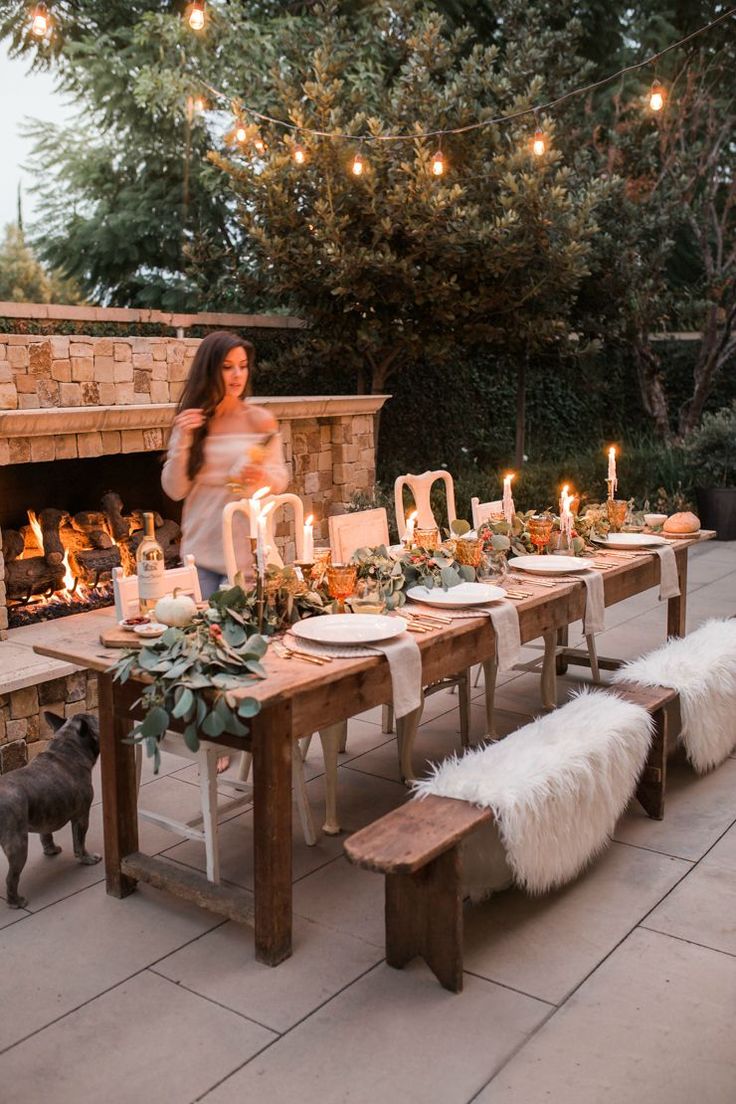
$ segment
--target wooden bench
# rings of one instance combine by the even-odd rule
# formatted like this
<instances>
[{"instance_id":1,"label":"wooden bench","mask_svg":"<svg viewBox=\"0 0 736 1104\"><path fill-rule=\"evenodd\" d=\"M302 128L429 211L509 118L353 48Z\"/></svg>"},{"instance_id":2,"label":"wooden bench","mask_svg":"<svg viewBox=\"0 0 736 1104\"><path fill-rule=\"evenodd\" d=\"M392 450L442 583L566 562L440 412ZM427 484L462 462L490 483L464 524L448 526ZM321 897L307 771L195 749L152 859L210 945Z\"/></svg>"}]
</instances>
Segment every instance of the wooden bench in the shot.
<instances>
[{"instance_id":1,"label":"wooden bench","mask_svg":"<svg viewBox=\"0 0 736 1104\"><path fill-rule=\"evenodd\" d=\"M460 846L463 840L478 828L494 821L493 811L456 799L431 795L421 800L411 800L346 839L345 848L349 860L357 865L386 875L385 900L386 961L399 969L416 956L422 957L444 987L458 993L463 987L463 884ZM644 707L653 717L654 729L649 755L635 794L650 818L663 818L668 746L677 734L679 719L678 696L675 690L619 683L614 691L626 700Z\"/></svg>"}]
</instances>

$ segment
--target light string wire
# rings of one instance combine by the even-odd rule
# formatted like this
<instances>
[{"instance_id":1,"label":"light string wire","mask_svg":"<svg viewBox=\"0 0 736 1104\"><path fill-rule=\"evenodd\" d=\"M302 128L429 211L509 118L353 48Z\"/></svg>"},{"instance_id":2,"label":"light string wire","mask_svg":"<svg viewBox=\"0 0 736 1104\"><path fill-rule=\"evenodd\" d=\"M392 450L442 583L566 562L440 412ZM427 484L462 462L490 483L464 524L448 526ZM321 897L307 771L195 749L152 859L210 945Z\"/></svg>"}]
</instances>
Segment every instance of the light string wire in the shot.
<instances>
[{"instance_id":1,"label":"light string wire","mask_svg":"<svg viewBox=\"0 0 736 1104\"><path fill-rule=\"evenodd\" d=\"M430 130L418 132L381 135L361 135L342 132L330 132L295 124L263 113L245 104L240 104L237 112L284 129L301 134L330 139L361 142L368 141L412 141L466 133L549 111L574 97L589 93L631 73L655 64L661 58L710 30L735 14L735 5L710 22L641 61L627 66L606 77L569 91L545 103L458 127ZM201 79L200 84L213 96L232 104L234 98L210 85Z\"/></svg>"}]
</instances>

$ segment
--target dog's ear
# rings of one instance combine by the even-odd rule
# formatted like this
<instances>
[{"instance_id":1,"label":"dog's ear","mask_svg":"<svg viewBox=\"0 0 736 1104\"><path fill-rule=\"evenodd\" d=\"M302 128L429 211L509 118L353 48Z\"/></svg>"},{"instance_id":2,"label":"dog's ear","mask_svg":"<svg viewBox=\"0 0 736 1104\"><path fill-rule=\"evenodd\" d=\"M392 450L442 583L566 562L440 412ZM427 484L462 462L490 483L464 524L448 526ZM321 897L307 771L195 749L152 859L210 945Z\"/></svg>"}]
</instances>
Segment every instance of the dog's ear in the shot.
<instances>
[{"instance_id":1,"label":"dog's ear","mask_svg":"<svg viewBox=\"0 0 736 1104\"><path fill-rule=\"evenodd\" d=\"M99 750L99 723L97 717L93 714L85 713L78 715L80 727L80 734L85 737L97 753Z\"/></svg>"},{"instance_id":2,"label":"dog's ear","mask_svg":"<svg viewBox=\"0 0 736 1104\"><path fill-rule=\"evenodd\" d=\"M44 712L44 717L54 733L58 732L61 727L66 723L66 719L61 717L50 711L46 710Z\"/></svg>"}]
</instances>

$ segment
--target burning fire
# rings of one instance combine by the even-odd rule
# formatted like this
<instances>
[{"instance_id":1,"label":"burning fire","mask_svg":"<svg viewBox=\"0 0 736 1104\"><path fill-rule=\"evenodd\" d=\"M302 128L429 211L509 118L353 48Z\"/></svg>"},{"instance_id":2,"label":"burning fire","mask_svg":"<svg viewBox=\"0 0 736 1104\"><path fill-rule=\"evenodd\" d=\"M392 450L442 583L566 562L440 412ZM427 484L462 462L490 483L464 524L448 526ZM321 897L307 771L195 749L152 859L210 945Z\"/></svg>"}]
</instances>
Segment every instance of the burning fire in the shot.
<instances>
[{"instance_id":1,"label":"burning fire","mask_svg":"<svg viewBox=\"0 0 736 1104\"><path fill-rule=\"evenodd\" d=\"M63 561L64 573L64 590L69 593L73 592L76 586L77 580L70 566L69 551L65 546ZM43 549L43 536L40 523L34 511L28 509L27 513L28 519L37 544L42 551Z\"/></svg>"}]
</instances>

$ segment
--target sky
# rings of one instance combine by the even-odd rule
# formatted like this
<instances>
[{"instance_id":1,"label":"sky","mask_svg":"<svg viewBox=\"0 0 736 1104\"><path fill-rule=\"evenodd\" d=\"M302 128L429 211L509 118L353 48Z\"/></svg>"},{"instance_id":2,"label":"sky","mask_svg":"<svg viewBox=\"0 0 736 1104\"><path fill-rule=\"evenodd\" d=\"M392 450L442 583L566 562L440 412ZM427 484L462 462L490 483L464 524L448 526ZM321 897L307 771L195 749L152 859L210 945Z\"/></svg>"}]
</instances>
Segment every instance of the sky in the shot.
<instances>
[{"instance_id":1,"label":"sky","mask_svg":"<svg viewBox=\"0 0 736 1104\"><path fill-rule=\"evenodd\" d=\"M0 43L0 149L2 153L2 166L0 170L0 230L8 221L15 221L17 209L17 191L19 182L23 183L23 212L26 223L33 220L33 198L29 193L30 177L21 168L30 151L30 144L20 136L24 118L29 117L56 124L67 120L71 113L62 96L55 92L52 76L40 73L28 74L26 61L11 60L8 56L5 44Z\"/></svg>"}]
</instances>

